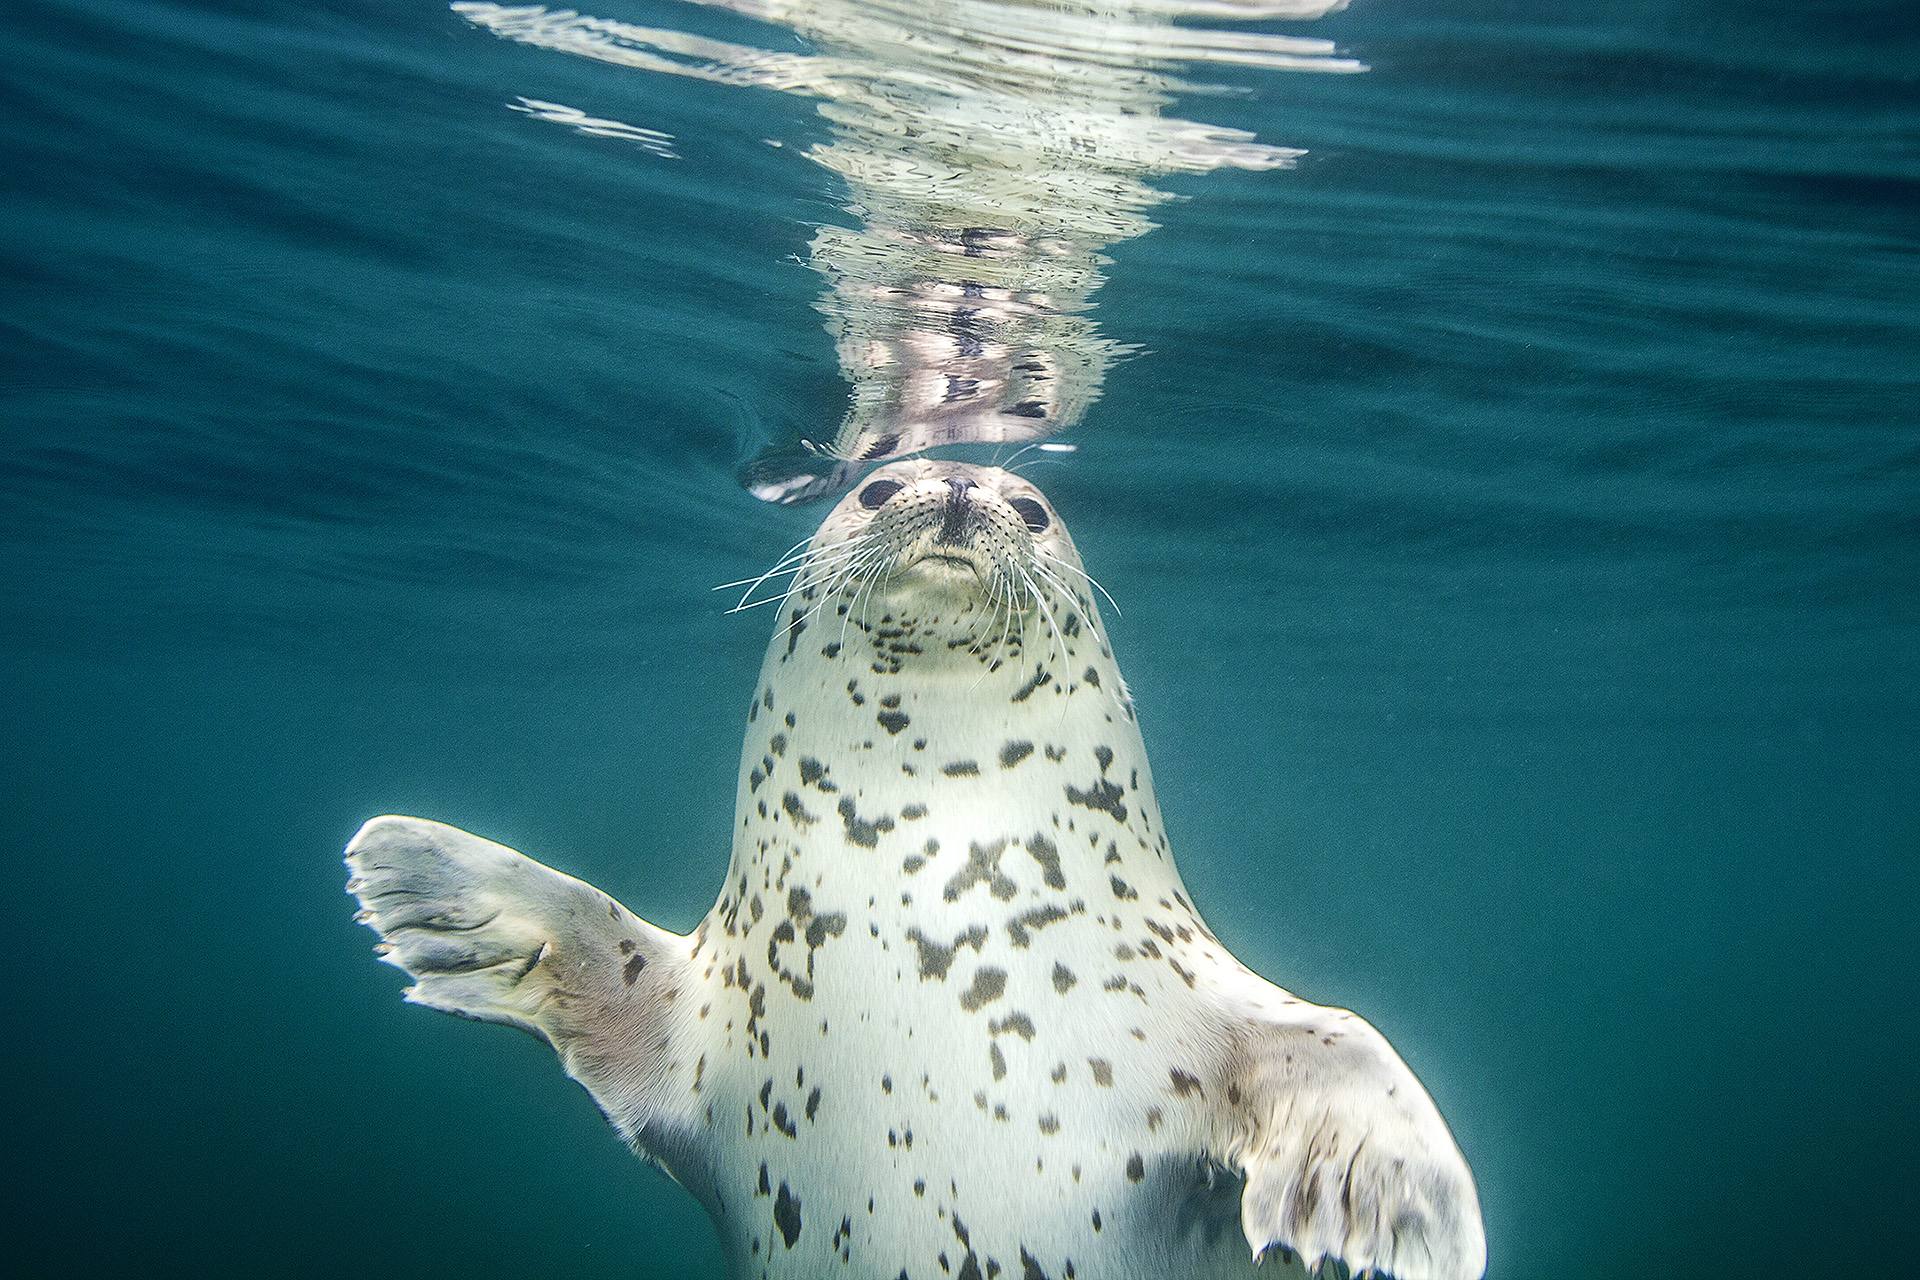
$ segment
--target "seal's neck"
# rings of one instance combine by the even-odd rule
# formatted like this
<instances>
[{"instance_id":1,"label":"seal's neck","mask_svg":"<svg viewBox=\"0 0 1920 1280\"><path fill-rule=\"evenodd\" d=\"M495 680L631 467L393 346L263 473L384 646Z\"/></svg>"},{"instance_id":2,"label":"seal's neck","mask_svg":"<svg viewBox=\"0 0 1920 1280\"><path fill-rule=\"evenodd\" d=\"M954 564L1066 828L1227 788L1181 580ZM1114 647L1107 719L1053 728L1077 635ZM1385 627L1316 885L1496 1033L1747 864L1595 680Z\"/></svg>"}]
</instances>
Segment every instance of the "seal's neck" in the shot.
<instances>
[{"instance_id":1,"label":"seal's neck","mask_svg":"<svg viewBox=\"0 0 1920 1280\"><path fill-rule=\"evenodd\" d=\"M1049 605L1052 625L1036 632L1031 620L1007 644L968 624L967 614L874 606L871 616L825 621L792 607L769 649L746 734L739 782L735 875L771 882L804 864L808 876L869 878L882 872L917 876L916 859L1024 842L1037 835L1060 847L1062 857L1102 860L1135 848L1165 854L1145 754L1124 687L1091 602L1070 597ZM929 855L928 841L946 854Z\"/></svg>"}]
</instances>

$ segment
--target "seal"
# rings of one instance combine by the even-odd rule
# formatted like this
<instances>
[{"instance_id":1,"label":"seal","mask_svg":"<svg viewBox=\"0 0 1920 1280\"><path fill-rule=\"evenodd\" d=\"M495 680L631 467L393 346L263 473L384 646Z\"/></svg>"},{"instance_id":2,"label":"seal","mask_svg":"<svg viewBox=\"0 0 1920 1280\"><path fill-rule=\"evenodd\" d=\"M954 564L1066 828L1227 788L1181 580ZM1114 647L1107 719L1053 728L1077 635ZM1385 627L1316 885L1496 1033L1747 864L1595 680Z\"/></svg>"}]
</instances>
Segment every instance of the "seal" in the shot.
<instances>
[{"instance_id":1,"label":"seal","mask_svg":"<svg viewBox=\"0 0 1920 1280\"><path fill-rule=\"evenodd\" d=\"M421 818L377 817L348 846L349 885L387 960L412 976L406 999L447 1013L518 1026L547 1040L630 1146L688 1188L713 1216L733 1276L945 1280L1240 1277L1271 1254L1312 1272L1326 1260L1407 1280L1474 1280L1484 1271L1485 1238L1471 1173L1427 1092L1379 1033L1353 1013L1306 1003L1251 973L1207 929L1175 871L1134 714L1077 552L1048 500L1022 477L1000 470L916 459L883 466L840 502L799 555L747 718L731 864L716 905L689 937L656 929L595 888L484 839Z\"/></svg>"}]
</instances>

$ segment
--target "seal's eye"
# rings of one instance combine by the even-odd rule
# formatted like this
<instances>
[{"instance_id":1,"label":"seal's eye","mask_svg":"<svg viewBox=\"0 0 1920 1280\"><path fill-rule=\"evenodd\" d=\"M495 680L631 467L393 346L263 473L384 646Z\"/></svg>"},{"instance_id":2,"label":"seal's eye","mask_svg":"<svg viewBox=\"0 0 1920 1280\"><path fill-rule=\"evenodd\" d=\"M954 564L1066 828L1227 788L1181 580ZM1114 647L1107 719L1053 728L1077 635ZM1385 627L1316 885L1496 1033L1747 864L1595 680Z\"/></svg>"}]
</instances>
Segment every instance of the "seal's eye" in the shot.
<instances>
[{"instance_id":1,"label":"seal's eye","mask_svg":"<svg viewBox=\"0 0 1920 1280\"><path fill-rule=\"evenodd\" d=\"M887 480L879 480L868 485L859 493L859 501L864 508L871 510L879 508L890 498L904 487L903 483Z\"/></svg>"},{"instance_id":2,"label":"seal's eye","mask_svg":"<svg viewBox=\"0 0 1920 1280\"><path fill-rule=\"evenodd\" d=\"M1021 517L1030 532L1037 533L1045 530L1051 521L1043 505L1032 498L1017 497L1009 500L1009 504Z\"/></svg>"}]
</instances>

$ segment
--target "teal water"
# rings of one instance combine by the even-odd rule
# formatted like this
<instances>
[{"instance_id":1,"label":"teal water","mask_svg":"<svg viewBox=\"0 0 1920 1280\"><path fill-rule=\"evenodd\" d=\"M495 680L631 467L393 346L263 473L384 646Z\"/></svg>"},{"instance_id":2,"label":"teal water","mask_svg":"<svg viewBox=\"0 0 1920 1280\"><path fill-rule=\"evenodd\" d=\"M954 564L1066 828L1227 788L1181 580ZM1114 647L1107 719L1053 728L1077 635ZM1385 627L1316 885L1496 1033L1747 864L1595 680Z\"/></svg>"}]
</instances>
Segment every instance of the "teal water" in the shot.
<instances>
[{"instance_id":1,"label":"teal water","mask_svg":"<svg viewBox=\"0 0 1920 1280\"><path fill-rule=\"evenodd\" d=\"M1495 1278L1898 1274L1917 1178L1914 904L1920 897L1920 28L1909 5L1360 0L1309 27L1371 66L1356 77L1211 66L1204 79L1246 90L1180 107L1308 153L1296 170L1165 176L1152 232L1111 246L1095 314L1107 337L1132 345L1061 455L1027 460L1125 614L1108 622L1135 693L1182 872L1217 934L1257 970L1313 1000L1355 1007L1386 1032L1435 1095L1478 1176ZM4 1101L10 1253L23 1274L534 1276L711 1275L718 1253L692 1199L630 1158L534 1041L405 1008L344 898L337 850L365 816L396 810L456 822L590 879L664 927L689 929L718 891L743 712L768 625L708 589L768 566L821 512L759 503L737 481L760 450L837 424L847 395L804 258L817 225L847 223L837 180L799 154L827 131L806 100L588 62L495 39L428 1L213 4L25 1L0 20L0 766L13 1003ZM779 30L665 0L622 0L606 16L799 51ZM522 95L672 134L672 157L507 110Z\"/></svg>"}]
</instances>

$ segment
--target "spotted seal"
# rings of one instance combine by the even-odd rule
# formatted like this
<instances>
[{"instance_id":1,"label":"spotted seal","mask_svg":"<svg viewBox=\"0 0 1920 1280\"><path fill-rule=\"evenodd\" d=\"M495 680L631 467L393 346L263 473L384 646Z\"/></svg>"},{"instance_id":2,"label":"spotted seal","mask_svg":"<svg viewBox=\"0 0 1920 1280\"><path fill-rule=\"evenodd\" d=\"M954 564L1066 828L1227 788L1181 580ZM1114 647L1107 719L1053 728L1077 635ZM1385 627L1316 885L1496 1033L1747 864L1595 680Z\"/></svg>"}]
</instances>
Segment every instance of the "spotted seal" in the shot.
<instances>
[{"instance_id":1,"label":"spotted seal","mask_svg":"<svg viewBox=\"0 0 1920 1280\"><path fill-rule=\"evenodd\" d=\"M416 1004L530 1030L548 1041L631 1147L685 1185L713 1216L733 1276L946 1280L1238 1277L1270 1254L1311 1270L1327 1260L1408 1280L1473 1280L1484 1271L1485 1238L1472 1176L1428 1094L1379 1033L1354 1014L1306 1003L1250 973L1212 935L1187 896L1168 849L1133 709L1071 539L1041 492L1008 471L915 459L881 467L834 509L800 557L748 714L731 863L716 905L689 937L659 930L591 886L459 829L415 818L377 817L349 845L350 888Z\"/></svg>"}]
</instances>

